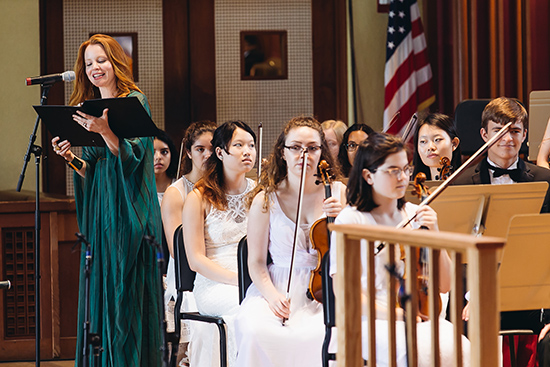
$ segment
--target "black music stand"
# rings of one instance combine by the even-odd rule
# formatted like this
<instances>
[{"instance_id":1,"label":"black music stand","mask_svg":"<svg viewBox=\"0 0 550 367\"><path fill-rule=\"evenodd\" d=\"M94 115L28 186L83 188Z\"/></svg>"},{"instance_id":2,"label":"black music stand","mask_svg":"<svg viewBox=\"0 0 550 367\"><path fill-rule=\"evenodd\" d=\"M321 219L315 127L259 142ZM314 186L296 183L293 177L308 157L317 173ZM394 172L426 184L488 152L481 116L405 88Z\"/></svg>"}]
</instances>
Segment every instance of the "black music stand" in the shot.
<instances>
[{"instance_id":1,"label":"black music stand","mask_svg":"<svg viewBox=\"0 0 550 367\"><path fill-rule=\"evenodd\" d=\"M97 117L101 116L105 108L109 108L108 115L109 125L112 131L120 138L128 138L154 136L158 135L158 129L146 111L137 97L130 97L128 98L116 98L91 100L85 101L80 107L72 106L33 106L44 122L48 130L54 137L59 136L61 141L66 140L70 141L72 146L104 146L105 143L100 134L88 131L78 123L74 121L72 116L76 114L77 110Z\"/></svg>"}]
</instances>

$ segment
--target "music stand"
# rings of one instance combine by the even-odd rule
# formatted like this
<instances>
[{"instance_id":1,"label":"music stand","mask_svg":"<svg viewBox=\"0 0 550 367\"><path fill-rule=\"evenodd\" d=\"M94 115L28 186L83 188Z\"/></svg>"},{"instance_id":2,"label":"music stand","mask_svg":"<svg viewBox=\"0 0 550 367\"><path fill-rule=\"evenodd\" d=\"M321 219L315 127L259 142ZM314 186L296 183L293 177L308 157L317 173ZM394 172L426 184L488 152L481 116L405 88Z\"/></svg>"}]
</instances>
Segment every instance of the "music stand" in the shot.
<instances>
[{"instance_id":1,"label":"music stand","mask_svg":"<svg viewBox=\"0 0 550 367\"><path fill-rule=\"evenodd\" d=\"M104 109L108 108L108 119L111 130L121 139L138 137L155 136L158 134L158 129L146 111L137 97L130 97L126 98L116 98L91 100L85 101L80 107L72 106L57 106L53 105L37 106L33 106L45 124L48 130L54 137L59 136L61 140L69 140L72 146L103 146L106 144L100 134L88 131L78 123L74 121L72 116L79 110L97 117L101 116Z\"/></svg>"},{"instance_id":2,"label":"music stand","mask_svg":"<svg viewBox=\"0 0 550 367\"><path fill-rule=\"evenodd\" d=\"M500 282L500 311L514 311L547 308L550 303L550 268L547 263L550 256L550 214L526 214L513 216L510 221L506 245L503 250L501 263L498 275Z\"/></svg>"},{"instance_id":3,"label":"music stand","mask_svg":"<svg viewBox=\"0 0 550 367\"><path fill-rule=\"evenodd\" d=\"M505 237L507 232L507 225L513 216L519 214L539 214L548 188L548 182L529 182L504 185L462 185L450 186L437 198L430 205L438 214L439 230L454 232L500 237Z\"/></svg>"},{"instance_id":4,"label":"music stand","mask_svg":"<svg viewBox=\"0 0 550 367\"><path fill-rule=\"evenodd\" d=\"M547 91L531 91L529 99L529 155L528 159L531 161L536 161L540 146L544 136L548 120L550 116L550 91L546 90Z\"/></svg>"}]
</instances>

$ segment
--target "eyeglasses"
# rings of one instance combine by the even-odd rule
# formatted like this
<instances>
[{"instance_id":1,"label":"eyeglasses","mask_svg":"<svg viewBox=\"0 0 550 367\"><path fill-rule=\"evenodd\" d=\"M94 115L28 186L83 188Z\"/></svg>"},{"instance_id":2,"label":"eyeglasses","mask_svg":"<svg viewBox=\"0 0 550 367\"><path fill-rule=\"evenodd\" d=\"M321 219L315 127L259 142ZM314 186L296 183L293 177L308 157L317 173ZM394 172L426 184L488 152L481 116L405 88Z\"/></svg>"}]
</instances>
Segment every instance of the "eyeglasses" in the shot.
<instances>
[{"instance_id":1,"label":"eyeglasses","mask_svg":"<svg viewBox=\"0 0 550 367\"><path fill-rule=\"evenodd\" d=\"M295 145L291 146L284 146L284 148L289 149L290 152L297 155L297 154L301 154L303 151L307 151L308 154L313 154L318 152L321 150L321 146L311 146L303 147L298 145Z\"/></svg>"},{"instance_id":2,"label":"eyeglasses","mask_svg":"<svg viewBox=\"0 0 550 367\"><path fill-rule=\"evenodd\" d=\"M408 179L412 170L412 166L407 165L403 168L392 168L385 170L380 169L380 171L390 175L397 179L401 178L404 172ZM374 174L378 169L375 169L373 171Z\"/></svg>"},{"instance_id":3,"label":"eyeglasses","mask_svg":"<svg viewBox=\"0 0 550 367\"><path fill-rule=\"evenodd\" d=\"M346 150L349 152L355 152L359 146L360 145L352 141L346 144Z\"/></svg>"}]
</instances>

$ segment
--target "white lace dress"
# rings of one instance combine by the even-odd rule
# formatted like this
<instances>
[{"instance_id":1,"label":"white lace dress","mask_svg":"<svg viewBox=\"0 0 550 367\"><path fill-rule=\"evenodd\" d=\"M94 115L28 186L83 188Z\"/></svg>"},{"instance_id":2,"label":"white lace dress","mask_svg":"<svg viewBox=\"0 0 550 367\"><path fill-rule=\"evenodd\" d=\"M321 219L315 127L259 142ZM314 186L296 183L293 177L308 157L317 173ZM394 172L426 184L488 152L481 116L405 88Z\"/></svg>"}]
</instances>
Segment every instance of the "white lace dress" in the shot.
<instances>
[{"instance_id":1,"label":"white lace dress","mask_svg":"<svg viewBox=\"0 0 550 367\"><path fill-rule=\"evenodd\" d=\"M205 234L206 256L214 262L231 271L237 272L237 251L238 243L246 234L248 216L244 200L246 195L254 186L254 182L247 178L247 188L243 193L236 195L227 195L229 209L222 211L212 207L205 220ZM198 309L201 314L217 316L222 316L226 324L227 334L227 344L228 366L235 366L235 358L236 354L235 337L233 325L239 306L238 286L221 283L209 279L197 273L193 291ZM191 358L190 363L192 367L202 367L219 366L219 335L216 327L196 322L192 324L193 336L190 354Z\"/></svg>"},{"instance_id":2,"label":"white lace dress","mask_svg":"<svg viewBox=\"0 0 550 367\"><path fill-rule=\"evenodd\" d=\"M297 243L290 292L290 317L283 326L280 318L276 317L270 309L267 302L253 283L248 290L235 323L235 331L238 345L237 366L242 367L274 366L289 367L317 367L322 365L321 352L325 332L323 320L322 304L306 298L311 272L317 265L317 251L312 249L309 240L310 225L302 225L298 233ZM271 195L269 226L269 252L273 261L268 267L273 284L282 294L286 294L295 226L295 222L284 214L275 195ZM333 196L340 197L341 183L336 181L333 185Z\"/></svg>"},{"instance_id":3,"label":"white lace dress","mask_svg":"<svg viewBox=\"0 0 550 367\"><path fill-rule=\"evenodd\" d=\"M375 286L376 292L375 301L381 310L387 308L387 271L385 267L387 256L387 246L378 253L375 259ZM417 322L418 367L426 367L431 365L431 322ZM452 360L454 351L453 338L453 324L440 317L439 322L441 366L452 366ZM388 327L387 320L381 319L376 319L376 354L377 358L376 365L380 367L388 366ZM336 224L362 224L377 225L374 217L368 212L362 212L353 207L348 206L341 211L335 221ZM406 367L406 354L405 323L398 320L396 324L397 342L397 367ZM367 279L366 274L366 242L361 240L361 256L363 273L361 277L363 292L366 292ZM366 315L363 315L362 328L363 335L362 340L362 348L363 358L367 359L368 353L367 336L367 322ZM462 340L464 366L469 366L470 360L470 341L463 335ZM332 246L330 250L330 275L337 273L336 246ZM402 211L403 217L411 218L416 211L418 206L407 202ZM395 263L402 276L404 272L404 263L400 258L400 251L395 251ZM337 330L334 330L329 351L336 352ZM411 222L412 229L417 229L418 225L414 222ZM336 236L333 232L333 244Z\"/></svg>"}]
</instances>

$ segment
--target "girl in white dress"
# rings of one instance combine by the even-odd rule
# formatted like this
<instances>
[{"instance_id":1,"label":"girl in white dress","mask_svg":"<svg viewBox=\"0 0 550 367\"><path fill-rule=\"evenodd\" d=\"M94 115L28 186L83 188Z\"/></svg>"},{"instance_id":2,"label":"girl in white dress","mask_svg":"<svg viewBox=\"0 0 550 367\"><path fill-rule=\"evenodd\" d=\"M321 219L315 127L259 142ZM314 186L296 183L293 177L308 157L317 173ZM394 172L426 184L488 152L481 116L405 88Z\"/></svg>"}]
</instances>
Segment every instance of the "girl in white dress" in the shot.
<instances>
[{"instance_id":1,"label":"girl in white dress","mask_svg":"<svg viewBox=\"0 0 550 367\"><path fill-rule=\"evenodd\" d=\"M332 197L325 199L324 187L315 183L320 160L325 160L332 166L333 162L320 125L314 118L299 117L291 120L275 143L274 151L262 173L260 183L253 193L248 226L249 271L253 282L242 304L235 325L238 346L237 363L238 367L277 366L321 366L321 349L324 336L322 305L306 297L311 271L317 264L317 254L309 242L309 227L318 219L326 215L335 216L340 212L344 198L345 186L339 182L332 183ZM304 149L308 151L306 174L304 184L303 207L298 233L289 299L285 298L288 283L302 166L302 153ZM273 262L267 266L268 251ZM281 321L287 319L284 326ZM339 174L337 168L334 173Z\"/></svg>"},{"instance_id":2,"label":"girl in white dress","mask_svg":"<svg viewBox=\"0 0 550 367\"><path fill-rule=\"evenodd\" d=\"M409 165L405 147L401 139L387 134L371 134L366 141L360 145L351 173L346 196L349 206L342 210L336 219L335 224L374 224L396 227L403 219L410 218L416 213L416 218L409 226L414 229L424 226L433 231L438 231L437 214L428 206L421 207L404 201L404 197L408 184L411 169ZM377 366L388 366L388 330L386 310L387 306L387 291L385 262L387 247L385 247L375 256L375 289ZM440 350L442 366L451 366L453 354L453 325L447 321L440 319ZM431 340L430 322L419 322L417 328L419 366L430 366ZM401 367L406 366L405 324L402 320L403 309L397 309L398 320L396 325L397 337L397 365ZM451 261L446 251L442 251L439 258L440 274L440 293L449 291L451 283ZM366 293L366 244L363 240L361 245L363 268L363 292ZM368 359L367 337L367 322L364 315L363 322L363 358ZM463 348L464 366L469 366L469 354L470 346L469 342L464 336L462 342ZM336 246L331 246L331 275L336 274ZM398 270L403 276L404 266L399 251L396 251L396 262ZM335 277L334 289L338 287Z\"/></svg>"},{"instance_id":3,"label":"girl in white dress","mask_svg":"<svg viewBox=\"0 0 550 367\"><path fill-rule=\"evenodd\" d=\"M215 130L212 141L214 151L206 163L205 175L196 183L195 188L186 199L183 212L184 243L190 267L197 273L193 291L199 313L207 315L222 316L227 326L228 366L234 366L236 353L233 321L238 309L237 245L240 240L246 233L248 215L243 197L254 187L254 182L246 178L245 174L253 168L256 158L255 135L248 125L239 121L224 123ZM206 329L194 327L199 323L193 323L193 332L192 349L190 354L192 366L217 366L219 362L218 336L215 328L208 328L205 335L198 335L197 331Z\"/></svg>"},{"instance_id":4,"label":"girl in white dress","mask_svg":"<svg viewBox=\"0 0 550 367\"><path fill-rule=\"evenodd\" d=\"M183 147L181 167L182 176L175 182L167 188L164 194L164 199L161 204L161 212L165 236L170 254L166 278L165 305L167 320L167 328L170 333L174 330L174 309L176 297L174 260L173 255L173 238L176 228L182 224L182 214L185 197L192 191L195 184L203 175L206 161L212 153L212 146L211 142L216 123L209 121L193 122L186 130L183 140ZM195 302L191 292L186 292L181 308L186 311L196 310ZM181 331L181 343L189 343L190 331L188 323L183 323ZM187 349L186 344L180 344L178 362L183 359L185 363L190 362L184 357Z\"/></svg>"}]
</instances>

